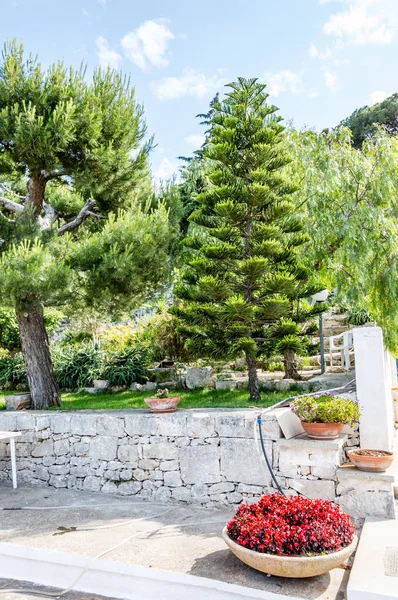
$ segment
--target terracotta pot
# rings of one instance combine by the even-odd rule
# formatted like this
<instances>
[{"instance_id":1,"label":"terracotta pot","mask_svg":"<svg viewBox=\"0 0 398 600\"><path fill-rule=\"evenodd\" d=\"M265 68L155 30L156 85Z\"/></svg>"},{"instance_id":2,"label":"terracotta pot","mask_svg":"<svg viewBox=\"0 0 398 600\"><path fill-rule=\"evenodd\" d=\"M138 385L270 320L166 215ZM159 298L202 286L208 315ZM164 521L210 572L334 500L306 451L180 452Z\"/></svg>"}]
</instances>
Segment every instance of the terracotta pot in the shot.
<instances>
[{"instance_id":1,"label":"terracotta pot","mask_svg":"<svg viewBox=\"0 0 398 600\"><path fill-rule=\"evenodd\" d=\"M152 412L157 413L174 412L176 409L176 407L180 401L180 396L171 396L162 398L155 397L145 398L144 400L148 407L151 408Z\"/></svg>"},{"instance_id":2,"label":"terracotta pot","mask_svg":"<svg viewBox=\"0 0 398 600\"><path fill-rule=\"evenodd\" d=\"M375 472L383 472L390 467L394 459L394 452L370 449L356 449L347 453L350 460L355 466L357 468L362 471ZM366 455L360 453L376 453L380 454L379 456L370 454Z\"/></svg>"},{"instance_id":3,"label":"terracotta pot","mask_svg":"<svg viewBox=\"0 0 398 600\"><path fill-rule=\"evenodd\" d=\"M233 553L243 562L249 566L261 572L276 576L290 578L302 578L316 576L326 573L333 569L338 567L344 563L355 550L357 543L356 535L350 545L336 552L311 556L280 556L257 552L240 546L228 537L226 526L222 533L224 541Z\"/></svg>"},{"instance_id":4,"label":"terracotta pot","mask_svg":"<svg viewBox=\"0 0 398 600\"><path fill-rule=\"evenodd\" d=\"M316 423L301 421L301 424L307 436L313 439L322 440L332 440L337 438L342 430L344 425L341 423Z\"/></svg>"}]
</instances>

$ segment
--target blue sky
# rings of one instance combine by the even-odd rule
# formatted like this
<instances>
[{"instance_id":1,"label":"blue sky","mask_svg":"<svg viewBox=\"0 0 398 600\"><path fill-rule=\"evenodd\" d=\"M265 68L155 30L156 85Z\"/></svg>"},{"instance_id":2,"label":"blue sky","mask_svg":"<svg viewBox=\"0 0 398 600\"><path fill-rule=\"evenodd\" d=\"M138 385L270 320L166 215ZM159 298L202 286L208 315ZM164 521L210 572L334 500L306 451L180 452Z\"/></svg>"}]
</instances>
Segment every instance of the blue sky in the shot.
<instances>
[{"instance_id":1,"label":"blue sky","mask_svg":"<svg viewBox=\"0 0 398 600\"><path fill-rule=\"evenodd\" d=\"M300 127L305 125L319 129L336 124L358 107L375 102L398 90L398 63L396 59L398 46L398 0L202 0L198 2L183 0L1 0L0 40L15 37L23 41L27 50L37 54L45 66L59 59L77 67L83 59L88 65L88 75L97 66L110 64L128 74L136 88L137 98L144 103L149 133L154 133L157 146L151 157L155 177L169 177L178 166L177 155L187 155L200 145L203 131L194 115L205 112L214 93L238 76L259 78L267 83L272 102L280 108L282 116Z\"/></svg>"}]
</instances>

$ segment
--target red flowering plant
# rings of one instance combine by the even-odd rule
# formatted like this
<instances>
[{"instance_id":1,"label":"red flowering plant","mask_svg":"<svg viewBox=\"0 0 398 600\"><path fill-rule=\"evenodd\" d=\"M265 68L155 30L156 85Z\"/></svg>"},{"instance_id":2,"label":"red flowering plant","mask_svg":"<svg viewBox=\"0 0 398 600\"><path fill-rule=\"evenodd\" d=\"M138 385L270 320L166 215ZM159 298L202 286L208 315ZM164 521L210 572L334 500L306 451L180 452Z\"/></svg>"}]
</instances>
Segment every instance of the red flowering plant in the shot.
<instances>
[{"instance_id":1,"label":"red flowering plant","mask_svg":"<svg viewBox=\"0 0 398 600\"><path fill-rule=\"evenodd\" d=\"M227 525L227 532L230 538L240 546L262 553L291 556L305 556L316 554L335 552L349 545L353 540L355 531L349 516L341 511L338 506L327 500L311 500L300 496L286 497L278 493L263 496L259 502L250 505L242 504L231 521Z\"/></svg>"}]
</instances>

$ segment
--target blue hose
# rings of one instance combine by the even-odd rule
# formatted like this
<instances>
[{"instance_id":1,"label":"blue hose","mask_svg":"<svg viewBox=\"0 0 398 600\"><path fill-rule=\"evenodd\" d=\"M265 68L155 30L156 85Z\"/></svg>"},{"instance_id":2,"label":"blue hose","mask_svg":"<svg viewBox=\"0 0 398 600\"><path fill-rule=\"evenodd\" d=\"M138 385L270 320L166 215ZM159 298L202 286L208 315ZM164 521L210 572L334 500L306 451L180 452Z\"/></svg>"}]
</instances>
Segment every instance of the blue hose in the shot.
<instances>
[{"instance_id":1,"label":"blue hose","mask_svg":"<svg viewBox=\"0 0 398 600\"><path fill-rule=\"evenodd\" d=\"M262 419L260 415L257 419L258 426L260 438L262 449L268 469L275 484L279 492L284 496L285 496L285 494L279 484L277 480L271 465L268 458L265 448L262 431Z\"/></svg>"}]
</instances>

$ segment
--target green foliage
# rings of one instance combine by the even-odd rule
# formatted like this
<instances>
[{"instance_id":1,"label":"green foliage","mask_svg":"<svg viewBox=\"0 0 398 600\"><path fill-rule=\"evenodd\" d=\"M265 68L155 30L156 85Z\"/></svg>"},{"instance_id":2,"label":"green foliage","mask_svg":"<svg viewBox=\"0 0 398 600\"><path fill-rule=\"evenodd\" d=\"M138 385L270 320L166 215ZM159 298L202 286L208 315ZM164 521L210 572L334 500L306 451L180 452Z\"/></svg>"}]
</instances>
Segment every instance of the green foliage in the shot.
<instances>
[{"instance_id":1,"label":"green foliage","mask_svg":"<svg viewBox=\"0 0 398 600\"><path fill-rule=\"evenodd\" d=\"M321 394L316 396L305 396L300 398L296 398L290 405L293 412L303 421L317 423L342 423L352 425L359 420L360 410L357 404L353 400L338 397L334 397L329 394Z\"/></svg>"},{"instance_id":2,"label":"green foliage","mask_svg":"<svg viewBox=\"0 0 398 600\"><path fill-rule=\"evenodd\" d=\"M390 350L394 352L398 349L398 266L396 259L398 248L398 139L381 133L364 143L361 152L352 147L350 131L341 127L337 132L318 134L311 131L301 132L289 131L290 149L296 158L296 168L289 171L292 180L302 182L302 192L297 196L310 240L304 247L303 260L315 267L325 287L335 291L335 301L339 304L352 307L358 306L368 311L383 329L385 340Z\"/></svg>"},{"instance_id":3,"label":"green foliage","mask_svg":"<svg viewBox=\"0 0 398 600\"><path fill-rule=\"evenodd\" d=\"M357 326L361 326L373 320L372 316L368 310L360 308L353 308L348 311L347 316L347 322L352 325Z\"/></svg>"},{"instance_id":4,"label":"green foliage","mask_svg":"<svg viewBox=\"0 0 398 600\"><path fill-rule=\"evenodd\" d=\"M17 385L26 385L27 381L23 358L21 353L12 354L8 353L0 353L0 386L9 385L13 387Z\"/></svg>"},{"instance_id":5,"label":"green foliage","mask_svg":"<svg viewBox=\"0 0 398 600\"><path fill-rule=\"evenodd\" d=\"M101 361L100 354L91 343L83 346L59 346L53 353L54 370L58 384L61 389L78 389L83 387L92 385L93 380L99 377L101 369Z\"/></svg>"},{"instance_id":6,"label":"green foliage","mask_svg":"<svg viewBox=\"0 0 398 600\"><path fill-rule=\"evenodd\" d=\"M359 149L362 145L364 141L368 140L373 136L377 134L378 126L383 126L389 135L397 135L398 131L398 93L395 93L381 102L369 107L367 106L357 109L347 118L340 123L351 130L354 146Z\"/></svg>"},{"instance_id":7,"label":"green foliage","mask_svg":"<svg viewBox=\"0 0 398 600\"><path fill-rule=\"evenodd\" d=\"M193 249L193 257L183 271L181 280L175 291L181 302L174 311L181 321L188 348L197 356L233 357L244 351L247 357L255 358L266 352L269 345L268 329L276 323L291 316L293 301L318 290L309 283L309 272L300 262L298 249L308 240L296 215L293 195L298 187L282 174L291 160L286 150L285 133L276 107L268 104L265 86L254 80L240 79L228 86L231 90L224 101L214 104L204 157L207 161L206 175L210 184L196 198L198 207L190 219L204 234L187 238L184 242Z\"/></svg>"},{"instance_id":8,"label":"green foliage","mask_svg":"<svg viewBox=\"0 0 398 600\"><path fill-rule=\"evenodd\" d=\"M11 351L16 350L20 348L20 342L18 326L15 314L15 312L10 309L4 308L0 308L0 347Z\"/></svg>"},{"instance_id":9,"label":"green foliage","mask_svg":"<svg viewBox=\"0 0 398 600\"><path fill-rule=\"evenodd\" d=\"M110 353L105 359L102 369L102 377L110 382L110 385L118 386L119 385L129 385L134 382L143 383L147 380L146 367L150 364L147 356L139 347L127 348L119 352Z\"/></svg>"}]
</instances>

